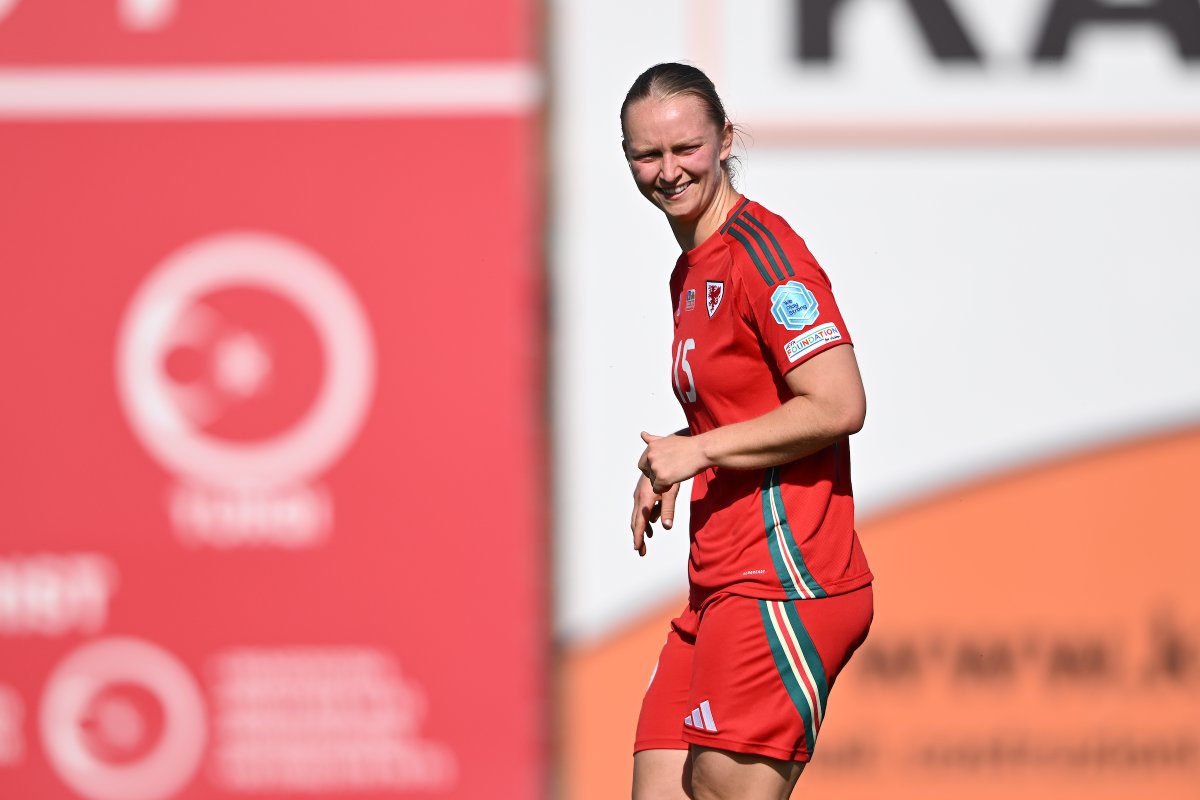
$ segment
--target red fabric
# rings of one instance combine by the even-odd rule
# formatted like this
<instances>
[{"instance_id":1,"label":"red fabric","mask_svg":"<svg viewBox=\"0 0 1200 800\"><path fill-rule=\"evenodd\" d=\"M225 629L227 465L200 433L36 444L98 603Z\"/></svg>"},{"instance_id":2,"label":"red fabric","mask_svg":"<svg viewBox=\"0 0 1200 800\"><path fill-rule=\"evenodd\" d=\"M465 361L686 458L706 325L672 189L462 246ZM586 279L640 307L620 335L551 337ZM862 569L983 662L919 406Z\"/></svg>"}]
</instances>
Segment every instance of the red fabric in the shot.
<instances>
[{"instance_id":1,"label":"red fabric","mask_svg":"<svg viewBox=\"0 0 1200 800\"><path fill-rule=\"evenodd\" d=\"M758 599L723 593L713 598L700 614L689 606L673 623L645 697L638 722L634 751L653 749L684 749L693 744L785 760L808 761L816 744L806 735L804 721L783 681L771 650ZM817 650L830 687L867 634L873 615L873 592L870 585L846 594L792 602ZM712 732L707 724L685 726L682 721L706 701Z\"/></svg>"},{"instance_id":2,"label":"red fabric","mask_svg":"<svg viewBox=\"0 0 1200 800\"><path fill-rule=\"evenodd\" d=\"M831 292L829 280L798 235L782 219L754 202L741 200L720 230L694 249L681 255L670 282L675 314L671 378L693 435L765 414L793 396L785 381L786 372L827 349L852 342ZM712 468L695 476L692 491L689 575L692 607L699 608L714 592L727 591L755 598L796 599L798 594L788 590L778 556L771 553L772 531L765 522L763 488L766 471ZM868 584L873 579L855 531L848 441L843 441L777 469L783 515L805 568L819 587L816 595L844 593ZM809 313L778 321L772 308L808 295L816 303Z\"/></svg>"}]
</instances>

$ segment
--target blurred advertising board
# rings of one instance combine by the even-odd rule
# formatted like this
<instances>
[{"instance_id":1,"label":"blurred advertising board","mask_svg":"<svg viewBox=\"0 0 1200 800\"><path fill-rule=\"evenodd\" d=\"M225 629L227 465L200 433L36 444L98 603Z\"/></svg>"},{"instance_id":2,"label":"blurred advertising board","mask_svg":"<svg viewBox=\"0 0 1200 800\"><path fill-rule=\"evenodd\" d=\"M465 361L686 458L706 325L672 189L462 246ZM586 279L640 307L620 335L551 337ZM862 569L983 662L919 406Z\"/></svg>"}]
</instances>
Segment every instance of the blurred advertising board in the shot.
<instances>
[{"instance_id":1,"label":"blurred advertising board","mask_svg":"<svg viewBox=\"0 0 1200 800\"><path fill-rule=\"evenodd\" d=\"M737 102L730 112L764 145L828 144L985 143L998 145L1065 142L1119 144L1194 143L1200 139L1200 6L1190 0L1115 2L1108 0L896 0L752 0L738 3L700 0L686 27L688 56L709 67L723 91Z\"/></svg>"},{"instance_id":2,"label":"blurred advertising board","mask_svg":"<svg viewBox=\"0 0 1200 800\"><path fill-rule=\"evenodd\" d=\"M0 532L0 796L102 800L310 797L489 798L498 784L525 798L544 794L546 615L542 515L533 489L540 474L536 133L529 9L521 2L457 2L418 11L395 4L124 2L88 5L12 0L0 4L0 349L6 388L0 403L0 467L5 511ZM459 36L452 20L466 13L491 22L487 39ZM343 91L359 93L352 106L336 105ZM493 93L480 103L474 77Z\"/></svg>"}]
</instances>

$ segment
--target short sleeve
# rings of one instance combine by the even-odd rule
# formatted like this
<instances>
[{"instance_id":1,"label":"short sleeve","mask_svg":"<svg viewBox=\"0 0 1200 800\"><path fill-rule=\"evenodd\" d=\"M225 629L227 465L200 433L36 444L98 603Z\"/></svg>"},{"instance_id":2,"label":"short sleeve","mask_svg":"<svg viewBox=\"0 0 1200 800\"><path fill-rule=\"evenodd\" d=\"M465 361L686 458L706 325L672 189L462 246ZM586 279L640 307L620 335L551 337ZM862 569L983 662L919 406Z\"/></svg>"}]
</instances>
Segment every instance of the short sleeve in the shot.
<instances>
[{"instance_id":1,"label":"short sleeve","mask_svg":"<svg viewBox=\"0 0 1200 800\"><path fill-rule=\"evenodd\" d=\"M801 237L783 225L783 230L762 231L762 247L750 240L750 247L735 249L735 261L742 286L738 295L743 301L742 314L757 331L765 350L782 375L820 352L838 345L853 343L833 296L829 279L812 256Z\"/></svg>"}]
</instances>

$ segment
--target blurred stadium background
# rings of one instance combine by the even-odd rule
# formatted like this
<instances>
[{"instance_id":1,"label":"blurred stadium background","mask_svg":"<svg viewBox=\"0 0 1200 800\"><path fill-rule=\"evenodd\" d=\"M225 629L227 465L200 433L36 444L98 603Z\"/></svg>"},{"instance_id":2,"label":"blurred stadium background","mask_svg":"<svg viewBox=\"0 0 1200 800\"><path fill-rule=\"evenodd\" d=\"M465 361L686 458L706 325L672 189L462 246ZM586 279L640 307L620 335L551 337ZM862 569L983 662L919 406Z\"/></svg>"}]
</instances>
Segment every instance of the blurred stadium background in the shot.
<instances>
[{"instance_id":1,"label":"blurred stadium background","mask_svg":"<svg viewBox=\"0 0 1200 800\"><path fill-rule=\"evenodd\" d=\"M617 111L629 83L652 62L687 59L710 73L743 132L738 187L791 221L828 271L856 341L871 410L853 446L861 534L877 578L875 629L833 694L833 711L798 794L914 798L1196 798L1200 780L1200 514L1200 324L1200 3L1195 0L618 0L447 0L433 5L384 0L0 0L0 486L0 798L159 800L170 798L606 798L627 796L633 720L669 620L685 601L686 517L638 560L626 529L640 430L672 431L681 418L668 388L669 305L665 285L676 247L660 217L635 194L620 156Z\"/></svg>"}]
</instances>

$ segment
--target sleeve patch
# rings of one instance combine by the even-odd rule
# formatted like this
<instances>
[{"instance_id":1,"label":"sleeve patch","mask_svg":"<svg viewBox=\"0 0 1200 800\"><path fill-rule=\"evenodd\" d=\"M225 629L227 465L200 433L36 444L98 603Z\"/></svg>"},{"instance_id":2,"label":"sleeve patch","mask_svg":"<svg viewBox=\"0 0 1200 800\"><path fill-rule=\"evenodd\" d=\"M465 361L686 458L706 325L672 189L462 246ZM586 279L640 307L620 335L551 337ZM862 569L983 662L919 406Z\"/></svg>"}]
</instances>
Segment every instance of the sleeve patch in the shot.
<instances>
[{"instance_id":1,"label":"sleeve patch","mask_svg":"<svg viewBox=\"0 0 1200 800\"><path fill-rule=\"evenodd\" d=\"M808 332L799 335L786 344L784 349L790 363L794 363L805 354L828 343L841 340L842 336L835 323L827 323Z\"/></svg>"},{"instance_id":2,"label":"sleeve patch","mask_svg":"<svg viewBox=\"0 0 1200 800\"><path fill-rule=\"evenodd\" d=\"M803 283L796 281L791 281L776 288L771 297L771 309L774 319L788 330L801 330L814 322L818 316L818 304L816 299Z\"/></svg>"}]
</instances>

